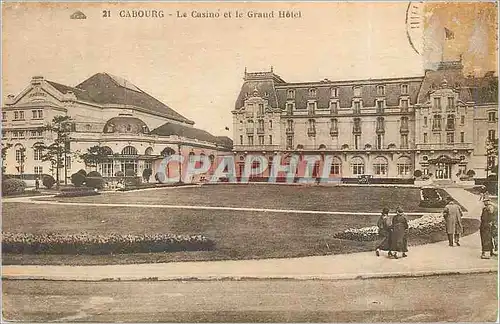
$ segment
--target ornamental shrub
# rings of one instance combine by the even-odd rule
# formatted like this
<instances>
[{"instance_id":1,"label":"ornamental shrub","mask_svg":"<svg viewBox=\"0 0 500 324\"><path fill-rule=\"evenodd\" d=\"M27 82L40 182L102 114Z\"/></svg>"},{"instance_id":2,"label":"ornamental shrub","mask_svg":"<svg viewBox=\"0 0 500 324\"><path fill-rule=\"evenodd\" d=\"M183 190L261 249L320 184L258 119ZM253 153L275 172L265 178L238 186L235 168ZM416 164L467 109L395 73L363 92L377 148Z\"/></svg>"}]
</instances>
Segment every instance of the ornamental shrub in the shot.
<instances>
[{"instance_id":1,"label":"ornamental shrub","mask_svg":"<svg viewBox=\"0 0 500 324\"><path fill-rule=\"evenodd\" d=\"M415 170L414 172L414 176L418 178L422 176L422 171L420 170Z\"/></svg>"},{"instance_id":2,"label":"ornamental shrub","mask_svg":"<svg viewBox=\"0 0 500 324\"><path fill-rule=\"evenodd\" d=\"M102 189L103 189L104 185L104 181L100 173L96 171L92 171L88 173L86 179L86 186L91 188Z\"/></svg>"},{"instance_id":3,"label":"ornamental shrub","mask_svg":"<svg viewBox=\"0 0 500 324\"><path fill-rule=\"evenodd\" d=\"M143 174L142 175L145 181L148 182L149 182L149 180L152 174L152 170L149 168L147 168L143 170Z\"/></svg>"},{"instance_id":4,"label":"ornamental shrub","mask_svg":"<svg viewBox=\"0 0 500 324\"><path fill-rule=\"evenodd\" d=\"M85 178L87 176L87 172L83 169L81 169L76 173L83 175Z\"/></svg>"},{"instance_id":5,"label":"ornamental shrub","mask_svg":"<svg viewBox=\"0 0 500 324\"><path fill-rule=\"evenodd\" d=\"M71 175L71 181L75 187L81 187L86 180L86 178L82 173L78 172Z\"/></svg>"},{"instance_id":6,"label":"ornamental shrub","mask_svg":"<svg viewBox=\"0 0 500 324\"><path fill-rule=\"evenodd\" d=\"M466 174L466 175L470 177L474 177L475 175L475 171L471 169L469 169Z\"/></svg>"},{"instance_id":7,"label":"ornamental shrub","mask_svg":"<svg viewBox=\"0 0 500 324\"><path fill-rule=\"evenodd\" d=\"M54 178L50 175L44 175L42 179L42 183L47 189L51 189L54 185L56 182Z\"/></svg>"},{"instance_id":8,"label":"ornamental shrub","mask_svg":"<svg viewBox=\"0 0 500 324\"><path fill-rule=\"evenodd\" d=\"M2 195L10 195L23 194L25 190L26 186L25 182L19 179L16 179L12 178L10 179L5 179L2 183Z\"/></svg>"}]
</instances>

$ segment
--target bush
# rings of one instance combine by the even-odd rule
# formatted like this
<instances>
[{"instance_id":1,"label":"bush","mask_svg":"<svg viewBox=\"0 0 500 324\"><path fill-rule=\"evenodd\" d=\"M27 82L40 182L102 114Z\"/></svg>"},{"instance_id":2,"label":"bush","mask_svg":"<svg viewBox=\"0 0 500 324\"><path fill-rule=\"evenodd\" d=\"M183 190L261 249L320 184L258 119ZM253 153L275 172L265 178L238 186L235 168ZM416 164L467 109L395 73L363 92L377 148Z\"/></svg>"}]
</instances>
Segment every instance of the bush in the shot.
<instances>
[{"instance_id":1,"label":"bush","mask_svg":"<svg viewBox=\"0 0 500 324\"><path fill-rule=\"evenodd\" d=\"M60 234L2 233L2 246L3 252L9 253L30 254L88 254L93 255L135 253L166 252L191 251L198 251L211 250L215 246L214 242L202 235L187 235L151 234L132 235L110 234L105 235L85 233L64 235Z\"/></svg>"},{"instance_id":2,"label":"bush","mask_svg":"<svg viewBox=\"0 0 500 324\"><path fill-rule=\"evenodd\" d=\"M87 177L86 180L86 186L90 188L103 189L104 185L104 179L101 177Z\"/></svg>"},{"instance_id":3,"label":"bush","mask_svg":"<svg viewBox=\"0 0 500 324\"><path fill-rule=\"evenodd\" d=\"M56 197L78 197L89 196L100 195L100 193L91 188L87 188L87 190L81 190L69 191L69 190L61 192L60 194L56 195Z\"/></svg>"},{"instance_id":4,"label":"bush","mask_svg":"<svg viewBox=\"0 0 500 324\"><path fill-rule=\"evenodd\" d=\"M83 175L85 178L87 176L87 172L83 169L81 169L76 173Z\"/></svg>"},{"instance_id":5,"label":"bush","mask_svg":"<svg viewBox=\"0 0 500 324\"><path fill-rule=\"evenodd\" d=\"M422 171L420 170L415 170L414 172L414 176L417 178L421 177L422 175Z\"/></svg>"},{"instance_id":6,"label":"bush","mask_svg":"<svg viewBox=\"0 0 500 324\"><path fill-rule=\"evenodd\" d=\"M147 168L143 170L143 174L142 175L146 182L149 182L149 180L152 174L152 170L149 168Z\"/></svg>"},{"instance_id":7,"label":"bush","mask_svg":"<svg viewBox=\"0 0 500 324\"><path fill-rule=\"evenodd\" d=\"M2 181L2 195L9 196L7 195L12 195L23 194L25 190L26 186L25 182L19 179L6 179Z\"/></svg>"},{"instance_id":8,"label":"bush","mask_svg":"<svg viewBox=\"0 0 500 324\"><path fill-rule=\"evenodd\" d=\"M44 175L42 179L42 183L47 189L51 189L54 185L56 182L54 178L50 175Z\"/></svg>"},{"instance_id":9,"label":"bush","mask_svg":"<svg viewBox=\"0 0 500 324\"><path fill-rule=\"evenodd\" d=\"M86 180L86 178L82 173L78 172L71 175L71 182L76 186L74 187L79 187L83 185L83 184Z\"/></svg>"},{"instance_id":10,"label":"bush","mask_svg":"<svg viewBox=\"0 0 500 324\"><path fill-rule=\"evenodd\" d=\"M475 176L475 171L471 169L469 169L466 174L467 176L471 177L471 178Z\"/></svg>"},{"instance_id":11,"label":"bush","mask_svg":"<svg viewBox=\"0 0 500 324\"><path fill-rule=\"evenodd\" d=\"M137 175L135 171L131 169L129 169L125 171L125 176L128 177L135 177Z\"/></svg>"},{"instance_id":12,"label":"bush","mask_svg":"<svg viewBox=\"0 0 500 324\"><path fill-rule=\"evenodd\" d=\"M99 172L95 171L92 171L88 173L87 176L88 177L102 177L102 176Z\"/></svg>"}]
</instances>

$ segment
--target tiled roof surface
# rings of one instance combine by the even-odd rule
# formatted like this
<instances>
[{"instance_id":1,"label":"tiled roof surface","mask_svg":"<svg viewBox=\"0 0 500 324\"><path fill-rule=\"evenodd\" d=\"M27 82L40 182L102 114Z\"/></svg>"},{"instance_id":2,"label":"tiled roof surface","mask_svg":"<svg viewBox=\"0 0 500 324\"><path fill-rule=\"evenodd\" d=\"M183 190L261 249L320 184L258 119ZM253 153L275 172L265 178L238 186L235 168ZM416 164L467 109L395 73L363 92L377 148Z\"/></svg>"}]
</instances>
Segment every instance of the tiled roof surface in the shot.
<instances>
[{"instance_id":1,"label":"tiled roof surface","mask_svg":"<svg viewBox=\"0 0 500 324\"><path fill-rule=\"evenodd\" d=\"M86 94L86 98L92 102L100 104L114 104L133 105L144 109L152 113L157 113L165 115L175 120L191 124L195 123L186 118L158 100L121 78L114 77L105 73L98 73L74 87L81 90ZM78 97L77 93L74 94Z\"/></svg>"},{"instance_id":2,"label":"tiled roof surface","mask_svg":"<svg viewBox=\"0 0 500 324\"><path fill-rule=\"evenodd\" d=\"M172 123L168 122L151 131L151 134L155 134L161 136L180 136L186 138L209 142L214 143L220 143L219 139L206 131L193 127L180 124Z\"/></svg>"},{"instance_id":3,"label":"tiled roof surface","mask_svg":"<svg viewBox=\"0 0 500 324\"><path fill-rule=\"evenodd\" d=\"M308 99L317 99L317 108L328 108L331 97L331 88L338 88L338 97L340 104L340 108L347 108L352 106L351 103L354 96L354 85L347 85L340 82L334 83L311 83L304 87L288 86L281 86L277 89L279 105L283 108L286 104L287 98L287 93L289 89L295 89L295 104L297 108L306 108ZM361 95L364 106L375 106L375 102L377 97L377 86L382 84L385 88L385 96L380 96L386 98L386 106L398 106L401 95L401 84L408 84L408 93L411 103L415 104L420 85L420 79L403 80L403 81L396 83L385 83L383 79L376 83L358 81L357 86L362 86ZM316 97L309 97L309 91L312 88L316 89Z\"/></svg>"},{"instance_id":4,"label":"tiled roof surface","mask_svg":"<svg viewBox=\"0 0 500 324\"><path fill-rule=\"evenodd\" d=\"M73 92L77 98L78 99L83 101L92 102L93 102L92 98L90 97L86 91L72 87L64 85L51 81L46 81L57 90L62 93L64 94L68 92Z\"/></svg>"},{"instance_id":5,"label":"tiled roof surface","mask_svg":"<svg viewBox=\"0 0 500 324\"><path fill-rule=\"evenodd\" d=\"M444 79L446 81L449 87L456 88L460 89L459 97L462 101L466 102L471 100L471 95L469 89L465 85L465 79L463 73L461 69L448 69L444 70L426 70L424 78L418 98L418 103L425 103L429 101L429 96L430 92L434 90L439 88Z\"/></svg>"},{"instance_id":6,"label":"tiled roof surface","mask_svg":"<svg viewBox=\"0 0 500 324\"><path fill-rule=\"evenodd\" d=\"M263 80L251 80L245 81L242 87L236 102L235 105L235 109L237 110L243 107L246 99L254 94L255 89L257 88L258 96L263 97L267 94L268 98L268 104L273 108L278 108L278 103L276 95L276 91L274 85L274 81L271 79L265 79Z\"/></svg>"},{"instance_id":7,"label":"tiled roof surface","mask_svg":"<svg viewBox=\"0 0 500 324\"><path fill-rule=\"evenodd\" d=\"M229 148L233 148L233 140L230 138L226 136L217 136L216 139L218 144L219 144L225 147Z\"/></svg>"}]
</instances>

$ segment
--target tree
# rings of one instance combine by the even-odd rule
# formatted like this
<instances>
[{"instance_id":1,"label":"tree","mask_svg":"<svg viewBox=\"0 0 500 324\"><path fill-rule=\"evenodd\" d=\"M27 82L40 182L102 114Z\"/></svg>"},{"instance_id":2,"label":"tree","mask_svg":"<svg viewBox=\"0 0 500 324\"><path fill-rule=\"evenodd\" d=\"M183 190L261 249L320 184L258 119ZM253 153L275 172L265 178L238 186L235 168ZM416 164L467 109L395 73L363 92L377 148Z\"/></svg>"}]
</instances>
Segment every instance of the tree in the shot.
<instances>
[{"instance_id":1,"label":"tree","mask_svg":"<svg viewBox=\"0 0 500 324\"><path fill-rule=\"evenodd\" d=\"M2 175L5 171L5 165L4 165L7 153L7 150L12 147L12 144L8 143L2 143L1 155L2 161Z\"/></svg>"},{"instance_id":2,"label":"tree","mask_svg":"<svg viewBox=\"0 0 500 324\"><path fill-rule=\"evenodd\" d=\"M59 170L65 167L67 153L70 154L70 139L69 135L73 124L71 117L59 115L53 118L51 123L45 126L43 129L55 135L53 143L46 145L44 144L37 147L42 150L41 160L45 162L47 161L51 163L51 167L55 170L56 176L56 187L59 187Z\"/></svg>"},{"instance_id":3,"label":"tree","mask_svg":"<svg viewBox=\"0 0 500 324\"><path fill-rule=\"evenodd\" d=\"M496 159L498 155L498 138L494 139L492 139L488 138L486 142L486 148L487 166L486 164L487 178L488 176L488 172L491 171L491 172L496 174L498 171L498 165Z\"/></svg>"},{"instance_id":4,"label":"tree","mask_svg":"<svg viewBox=\"0 0 500 324\"><path fill-rule=\"evenodd\" d=\"M80 159L82 159L86 166L90 167L94 167L97 171L97 166L101 163L105 162L109 159L108 155L109 155L107 148L97 145L87 148L87 152L79 155Z\"/></svg>"}]
</instances>

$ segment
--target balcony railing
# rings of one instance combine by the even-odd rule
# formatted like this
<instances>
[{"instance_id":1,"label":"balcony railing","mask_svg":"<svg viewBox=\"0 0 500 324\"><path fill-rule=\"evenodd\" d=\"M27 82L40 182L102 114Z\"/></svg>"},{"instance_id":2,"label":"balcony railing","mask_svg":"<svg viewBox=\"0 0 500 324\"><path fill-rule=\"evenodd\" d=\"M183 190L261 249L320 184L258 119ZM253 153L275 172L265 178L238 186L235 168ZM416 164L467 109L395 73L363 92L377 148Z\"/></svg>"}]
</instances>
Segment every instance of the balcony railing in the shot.
<instances>
[{"instance_id":1,"label":"balcony railing","mask_svg":"<svg viewBox=\"0 0 500 324\"><path fill-rule=\"evenodd\" d=\"M402 126L401 124L400 131L401 133L405 133L409 132L409 128L407 124L403 124Z\"/></svg>"},{"instance_id":2,"label":"balcony railing","mask_svg":"<svg viewBox=\"0 0 500 324\"><path fill-rule=\"evenodd\" d=\"M254 128L246 128L246 133L249 134L254 134Z\"/></svg>"},{"instance_id":3,"label":"balcony railing","mask_svg":"<svg viewBox=\"0 0 500 324\"><path fill-rule=\"evenodd\" d=\"M453 124L447 124L446 126L446 130L448 131L453 130L455 130L455 125Z\"/></svg>"},{"instance_id":4,"label":"balcony railing","mask_svg":"<svg viewBox=\"0 0 500 324\"><path fill-rule=\"evenodd\" d=\"M316 129L314 128L308 128L307 131L308 136L315 136L316 134Z\"/></svg>"},{"instance_id":5,"label":"balcony railing","mask_svg":"<svg viewBox=\"0 0 500 324\"><path fill-rule=\"evenodd\" d=\"M467 149L473 149L473 147L472 143L428 143L424 144L417 144L416 147L417 149L428 150L440 150Z\"/></svg>"},{"instance_id":6,"label":"balcony railing","mask_svg":"<svg viewBox=\"0 0 500 324\"><path fill-rule=\"evenodd\" d=\"M263 134L264 132L264 128L262 127L263 128L260 127L258 128L257 129L257 133L259 134Z\"/></svg>"},{"instance_id":7,"label":"balcony railing","mask_svg":"<svg viewBox=\"0 0 500 324\"><path fill-rule=\"evenodd\" d=\"M339 129L333 128L331 129L330 130L330 135L333 136L338 136L339 133L338 130Z\"/></svg>"},{"instance_id":8,"label":"balcony railing","mask_svg":"<svg viewBox=\"0 0 500 324\"><path fill-rule=\"evenodd\" d=\"M249 118L253 118L254 117L254 113L250 111L246 111L248 112L245 112L245 117Z\"/></svg>"},{"instance_id":9,"label":"balcony railing","mask_svg":"<svg viewBox=\"0 0 500 324\"><path fill-rule=\"evenodd\" d=\"M433 125L432 127L432 131L440 131L442 130L441 125Z\"/></svg>"},{"instance_id":10,"label":"balcony railing","mask_svg":"<svg viewBox=\"0 0 500 324\"><path fill-rule=\"evenodd\" d=\"M315 114L315 110L311 109L308 110L308 115L312 115L311 116Z\"/></svg>"},{"instance_id":11,"label":"balcony railing","mask_svg":"<svg viewBox=\"0 0 500 324\"><path fill-rule=\"evenodd\" d=\"M287 127L286 129L286 133L289 134L293 134L294 132L294 128L292 127Z\"/></svg>"},{"instance_id":12,"label":"balcony railing","mask_svg":"<svg viewBox=\"0 0 500 324\"><path fill-rule=\"evenodd\" d=\"M383 127L377 127L376 129L376 133L378 134L385 133L385 128Z\"/></svg>"},{"instance_id":13,"label":"balcony railing","mask_svg":"<svg viewBox=\"0 0 500 324\"><path fill-rule=\"evenodd\" d=\"M283 148L279 145L275 144L276 145L234 145L233 149L235 150L244 151L271 151L280 150Z\"/></svg>"},{"instance_id":14,"label":"balcony railing","mask_svg":"<svg viewBox=\"0 0 500 324\"><path fill-rule=\"evenodd\" d=\"M361 133L361 127L357 126L359 127L354 126L356 127L353 127L353 133L357 134Z\"/></svg>"}]
</instances>

